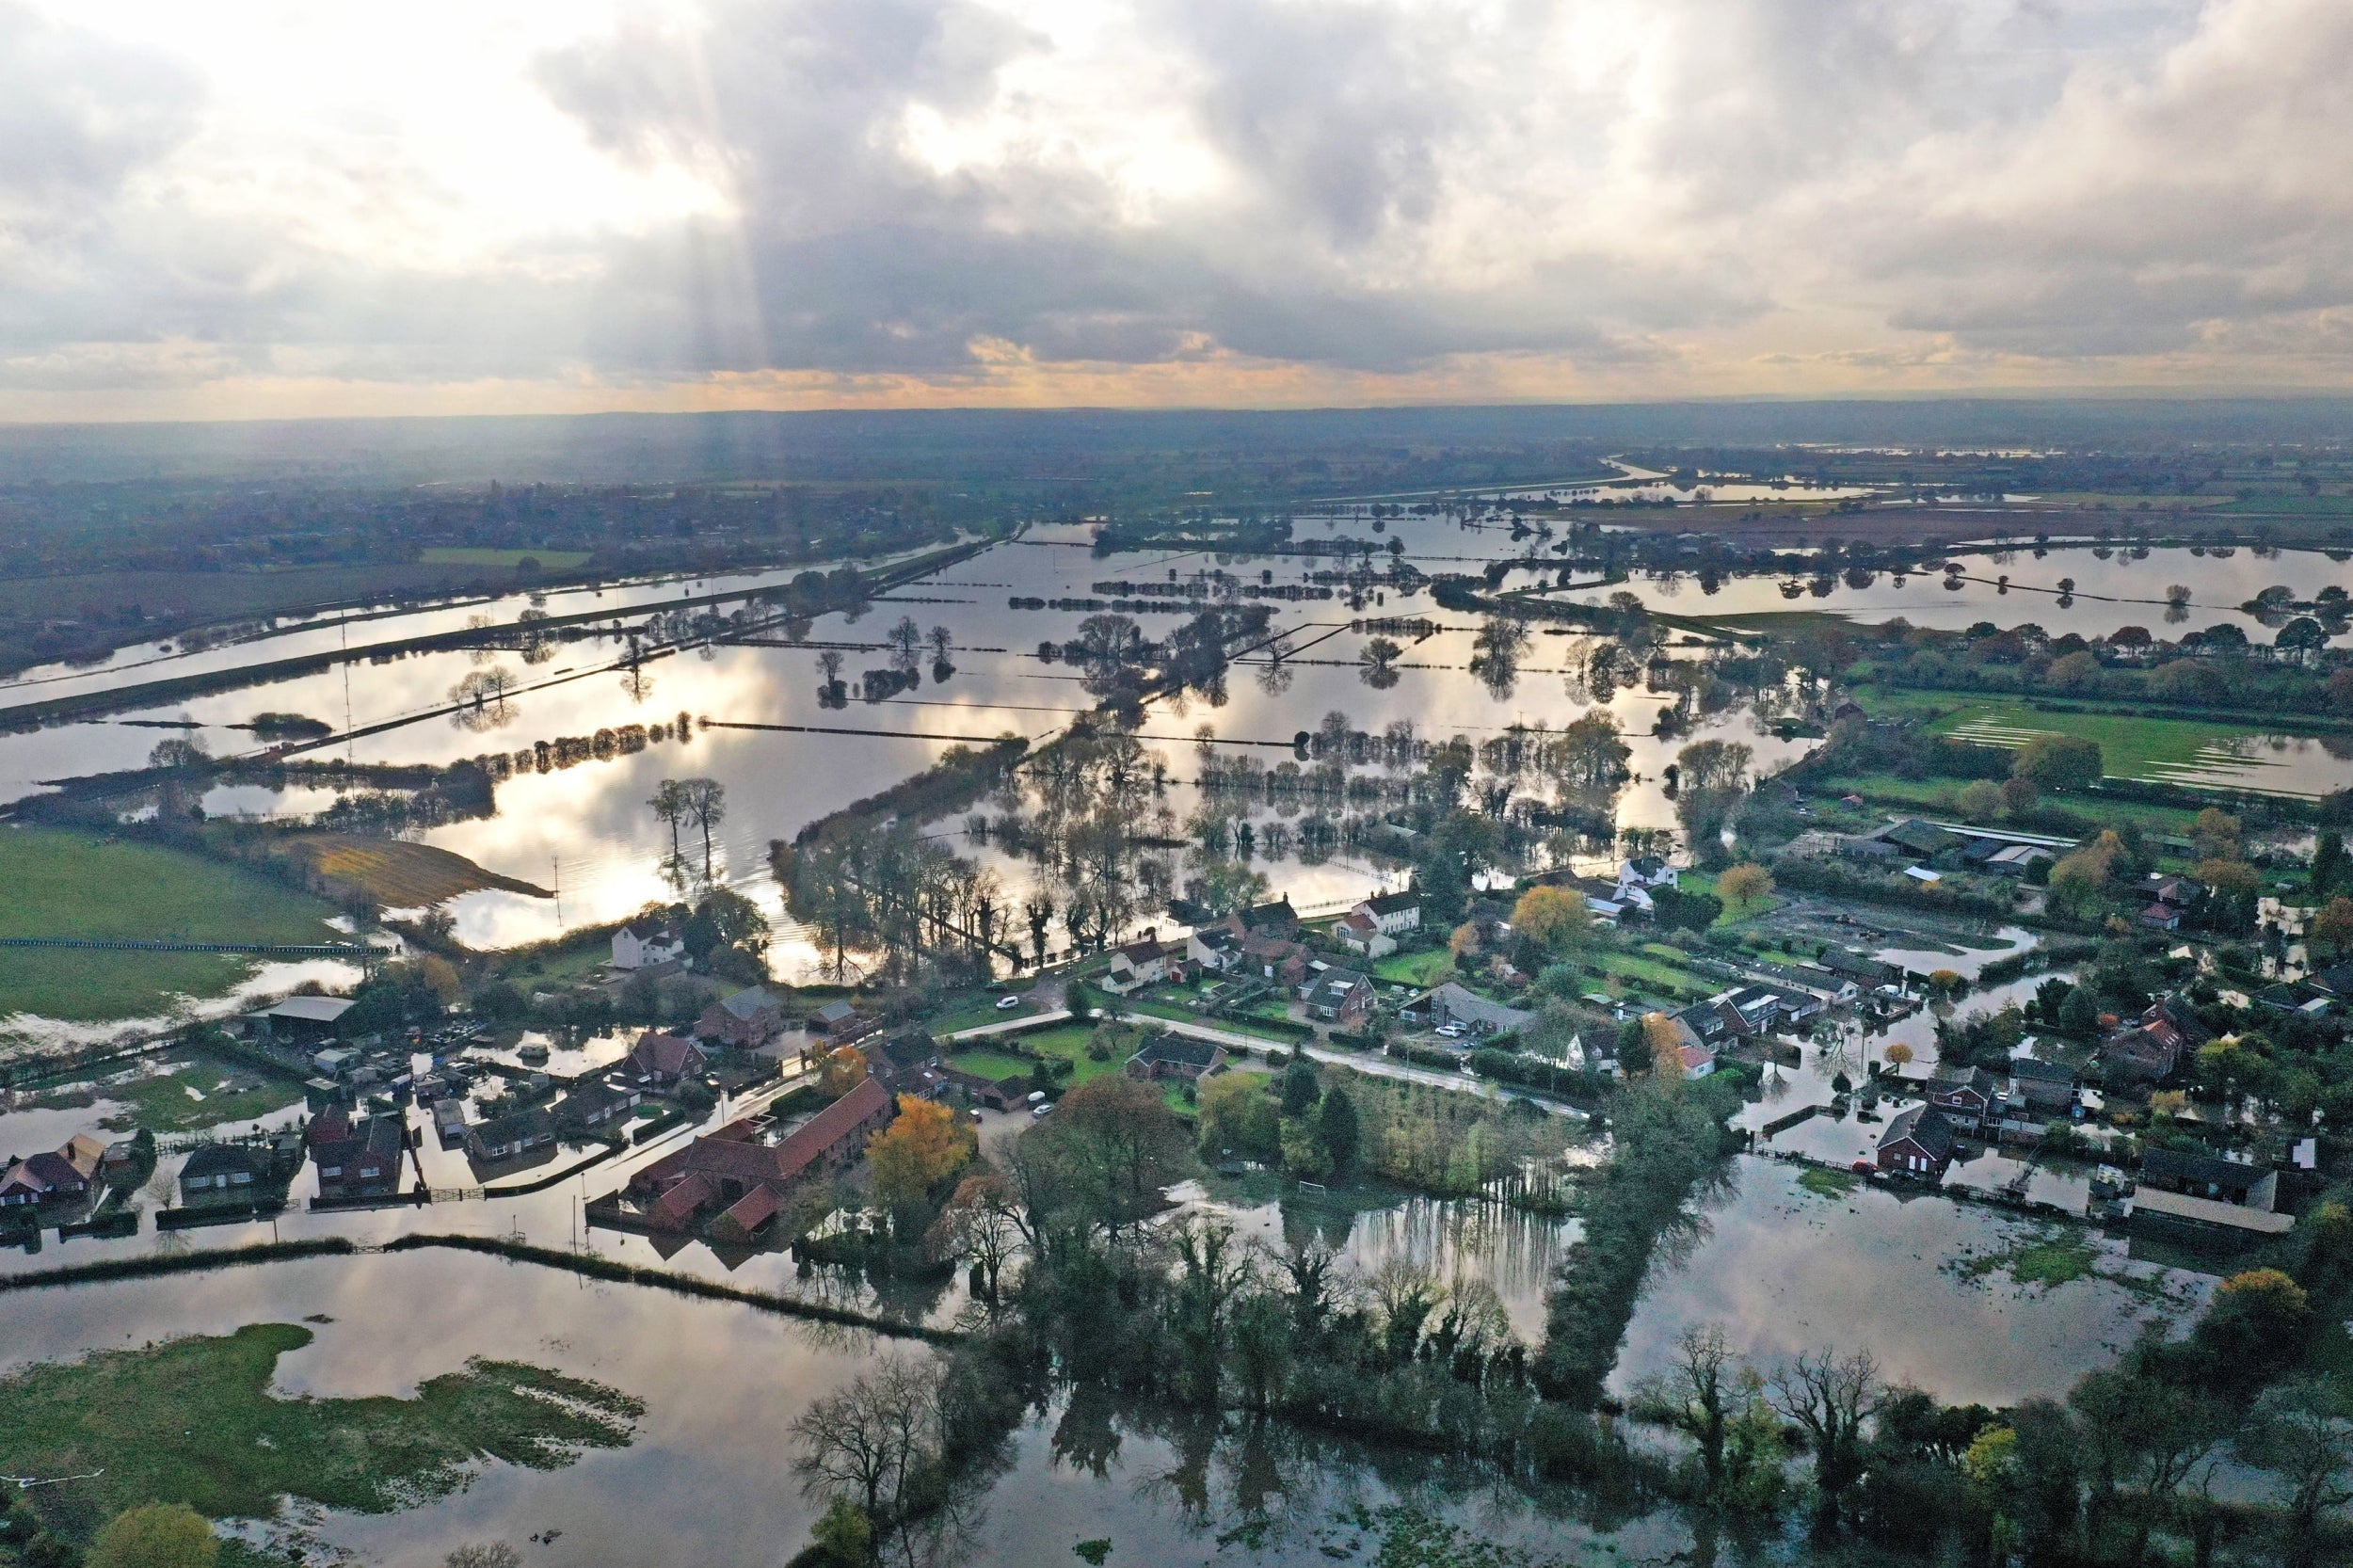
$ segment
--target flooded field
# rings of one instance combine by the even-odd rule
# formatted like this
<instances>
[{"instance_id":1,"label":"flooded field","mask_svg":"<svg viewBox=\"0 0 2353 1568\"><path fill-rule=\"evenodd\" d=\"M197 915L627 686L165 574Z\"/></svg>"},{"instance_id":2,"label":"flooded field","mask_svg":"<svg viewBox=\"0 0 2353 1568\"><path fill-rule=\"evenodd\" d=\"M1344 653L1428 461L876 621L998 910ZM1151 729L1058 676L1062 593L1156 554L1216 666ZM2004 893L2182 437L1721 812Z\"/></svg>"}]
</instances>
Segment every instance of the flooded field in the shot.
<instances>
[{"instance_id":1,"label":"flooded field","mask_svg":"<svg viewBox=\"0 0 2353 1568\"><path fill-rule=\"evenodd\" d=\"M224 758L256 749L244 725L259 712L300 713L360 734L308 754L365 764L442 764L632 724L663 728L666 738L643 748L546 772L522 769L500 787L498 814L426 829L424 840L557 895L474 892L452 903L460 939L481 947L511 946L624 916L678 889L663 869L671 845L647 803L663 778L693 774L721 781L730 806L710 849L713 878L753 895L781 920L765 860L770 842L928 765L952 745L1016 734L1043 741L1094 705L1074 670L1039 660L1038 643L1071 639L1089 610L1010 606L1093 600L1098 583L1164 581L1213 568L1259 584L1337 596L1276 603L1277 648L1239 660L1220 691L1157 704L1143 735L1168 779L1171 821L1190 816L1200 731L1273 764L1294 735L1337 712L1355 728L1377 734L1402 722L1425 737L1487 739L1515 726L1562 727L1596 705L1578 683L1589 639L1537 635L1512 674L1473 676L1475 621L1375 587L1355 610L1338 590L1309 581L1342 558L1209 559L1195 552L1147 552L1096 558L1086 531L1040 529L879 600L859 614L821 616L798 642L778 632L617 665L627 648L608 637L544 645L539 664L488 650L431 652L321 671L93 721L0 736L0 799L22 797L61 778L140 766L160 737L184 735ZM1694 738L1739 739L1765 772L1803 752L1736 707L1669 741L1651 736L1662 697L1629 686L1606 700L1626 734L1635 778L1616 808L1622 826L1670 827L1675 814L1658 781L1675 751ZM831 709L821 702L821 655L839 652L849 675L883 662L882 631L904 616L945 633L953 672L896 697ZM1305 909L1336 907L1380 883L1374 868L1344 856L1314 866L1273 857L1262 869ZM331 789L230 784L203 797L207 813L286 818L331 805ZM1420 615L1436 624L1376 683L1358 660L1373 633L1348 630L1353 616ZM519 614L520 600L392 614L368 625L371 641L456 628L474 616ZM340 638L342 632L312 629L189 656L221 668L284 656L303 638ZM488 668L506 672L520 688L486 711L445 712L458 684ZM616 609L762 582L712 579L611 590ZM812 979L815 955L786 923L775 952L779 979ZM1462 551L1510 552L1508 536L1445 524ZM106 682L154 673L127 664L42 680ZM1148 633L1163 636L1176 616L1141 616ZM1016 865L1000 868L1018 892Z\"/></svg>"},{"instance_id":2,"label":"flooded field","mask_svg":"<svg viewBox=\"0 0 2353 1568\"><path fill-rule=\"evenodd\" d=\"M1657 612L1697 618L1804 610L1835 614L1872 623L1900 617L1917 626L1957 631L1985 619L2005 627L2032 623L2055 637L2069 632L2101 639L2126 626L2137 626L2165 640L2220 625L2234 625L2257 644L2270 642L2272 631L2240 606L2275 584L2293 585L2297 600L2308 600L2330 583L2353 588L2353 565L2316 551L2286 551L2260 556L2250 550L2151 546L2144 554L2118 548L2103 557L2091 547L2055 548L2042 554L2024 547L1954 552L1965 570L1956 579L1931 569L1903 577L1873 572L1865 582L1803 577L1740 576L1705 584L1693 574L1638 575L1629 583L1570 596L1599 604L1615 591L1631 591ZM2176 584L2191 590L2186 603L2169 604L2166 590Z\"/></svg>"},{"instance_id":3,"label":"flooded field","mask_svg":"<svg viewBox=\"0 0 2353 1568\"><path fill-rule=\"evenodd\" d=\"M2047 1226L1928 1195L1907 1197L1865 1185L1808 1187L1801 1166L1746 1157L1733 1161L1728 1191L1702 1205L1699 1232L1688 1246L1655 1258L1613 1380L1621 1388L1664 1368L1685 1327L1721 1322L1735 1352L1767 1367L1829 1344L1844 1352L1869 1349L1889 1379L1913 1382L1950 1402L2007 1403L2036 1396L2060 1396L2084 1371L2110 1362L2148 1322L2176 1320L2201 1304L2212 1280L2131 1260L2122 1243L2070 1230L2091 1253L2080 1276L2054 1285L2021 1283L2001 1260L2041 1238Z\"/></svg>"}]
</instances>

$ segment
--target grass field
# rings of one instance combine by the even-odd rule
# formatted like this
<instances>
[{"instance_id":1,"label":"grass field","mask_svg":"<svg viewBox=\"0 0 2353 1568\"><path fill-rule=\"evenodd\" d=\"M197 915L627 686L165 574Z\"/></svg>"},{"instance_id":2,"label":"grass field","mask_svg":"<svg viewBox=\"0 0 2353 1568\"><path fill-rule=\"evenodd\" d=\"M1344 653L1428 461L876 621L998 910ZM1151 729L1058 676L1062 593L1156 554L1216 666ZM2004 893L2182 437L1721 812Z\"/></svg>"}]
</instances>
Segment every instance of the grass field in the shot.
<instances>
[{"instance_id":1,"label":"grass field","mask_svg":"<svg viewBox=\"0 0 2353 1568\"><path fill-rule=\"evenodd\" d=\"M547 889L488 871L455 852L418 842L330 834L302 834L284 840L284 853L302 861L316 874L360 892L387 908L418 908L478 890L498 889L542 897L551 896Z\"/></svg>"},{"instance_id":2,"label":"grass field","mask_svg":"<svg viewBox=\"0 0 2353 1568\"><path fill-rule=\"evenodd\" d=\"M1444 949L1392 954L1375 962L1371 968L1376 980L1407 984L1425 989L1442 983L1453 975L1454 964L1451 952Z\"/></svg>"},{"instance_id":3,"label":"grass field","mask_svg":"<svg viewBox=\"0 0 2353 1568\"><path fill-rule=\"evenodd\" d=\"M982 1048L956 1051L945 1059L949 1064L958 1069L1000 1081L1010 1079L1029 1077L1032 1065L1028 1060L1002 1052Z\"/></svg>"},{"instance_id":4,"label":"grass field","mask_svg":"<svg viewBox=\"0 0 2353 1568\"><path fill-rule=\"evenodd\" d=\"M2265 754L2263 728L2247 725L2076 711L2045 712L2017 702L1989 699L1965 704L1933 723L1931 729L1957 739L2010 749L2041 735L2072 735L2093 741L2101 746L2104 773L2110 777L2300 795L2324 793Z\"/></svg>"},{"instance_id":5,"label":"grass field","mask_svg":"<svg viewBox=\"0 0 2353 1568\"><path fill-rule=\"evenodd\" d=\"M587 552L534 549L530 550L456 547L430 547L421 552L420 563L429 566L452 566L513 568L528 558L547 569L570 569L585 564L591 558Z\"/></svg>"},{"instance_id":6,"label":"grass field","mask_svg":"<svg viewBox=\"0 0 2353 1568\"><path fill-rule=\"evenodd\" d=\"M1949 779L1905 780L1886 773L1838 776L1820 780L1820 787L1831 793L1857 792L1881 810L1893 814L1921 814L1950 819L1955 812L1953 799L1965 781ZM2073 806L2093 811L2101 821L2119 824L2129 821L2153 833L2170 836L2186 835L2197 812L2192 808L2102 798L2095 802L2076 797ZM2068 797L2060 797L2059 804L2070 805Z\"/></svg>"},{"instance_id":7,"label":"grass field","mask_svg":"<svg viewBox=\"0 0 2353 1568\"><path fill-rule=\"evenodd\" d=\"M473 1361L421 1382L413 1398L285 1399L272 1394L271 1380L280 1356L311 1344L312 1333L300 1325L264 1323L224 1336L173 1338L138 1349L99 1352L78 1362L35 1364L0 1382L0 1468L19 1475L88 1477L70 1486L27 1489L23 1495L52 1530L86 1543L113 1514L154 1501L184 1501L212 1519L274 1517L285 1496L358 1513L388 1513L463 1490L488 1459L542 1470L567 1466L586 1450L628 1446L644 1406L617 1390L524 1364ZM233 1543L220 1560L225 1566L264 1560Z\"/></svg>"},{"instance_id":8,"label":"grass field","mask_svg":"<svg viewBox=\"0 0 2353 1568\"><path fill-rule=\"evenodd\" d=\"M309 944L342 939L324 920L332 906L241 869L177 851L57 829L0 827L0 936ZM173 995L215 996L233 988L250 970L250 962L230 955L0 949L0 1019L22 1012L72 1022L150 1016L166 1010Z\"/></svg>"}]
</instances>

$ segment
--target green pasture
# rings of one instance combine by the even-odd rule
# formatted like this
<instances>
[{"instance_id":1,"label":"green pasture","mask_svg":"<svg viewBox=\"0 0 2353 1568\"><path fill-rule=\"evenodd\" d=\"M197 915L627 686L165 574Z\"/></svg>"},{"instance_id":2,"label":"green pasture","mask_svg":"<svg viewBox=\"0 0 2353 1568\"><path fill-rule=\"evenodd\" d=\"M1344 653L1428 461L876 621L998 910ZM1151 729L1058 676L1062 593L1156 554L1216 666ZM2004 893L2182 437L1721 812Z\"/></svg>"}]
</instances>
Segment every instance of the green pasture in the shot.
<instances>
[{"instance_id":1,"label":"green pasture","mask_svg":"<svg viewBox=\"0 0 2353 1568\"><path fill-rule=\"evenodd\" d=\"M310 944L342 939L324 920L332 905L248 871L181 851L70 830L16 826L0 832L0 936ZM168 1010L176 996L215 996L230 990L251 971L251 961L233 955L74 950L0 949L0 1019L22 1013L72 1022L150 1016Z\"/></svg>"}]
</instances>

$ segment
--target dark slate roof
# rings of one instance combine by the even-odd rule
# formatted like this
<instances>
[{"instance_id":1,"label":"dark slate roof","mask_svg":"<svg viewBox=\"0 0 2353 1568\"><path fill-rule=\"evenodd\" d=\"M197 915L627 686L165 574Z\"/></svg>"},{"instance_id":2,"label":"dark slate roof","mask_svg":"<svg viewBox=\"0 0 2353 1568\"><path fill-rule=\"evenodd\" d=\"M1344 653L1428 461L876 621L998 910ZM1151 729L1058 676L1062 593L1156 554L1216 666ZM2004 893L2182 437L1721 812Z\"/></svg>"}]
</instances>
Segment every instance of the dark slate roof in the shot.
<instances>
[{"instance_id":1,"label":"dark slate roof","mask_svg":"<svg viewBox=\"0 0 2353 1568\"><path fill-rule=\"evenodd\" d=\"M1951 1158L1955 1144L1952 1124L1940 1111L1929 1106L1913 1106L1897 1114L1889 1123L1878 1145L1882 1149L1907 1138L1916 1143L1932 1157L1942 1160Z\"/></svg>"},{"instance_id":2,"label":"dark slate roof","mask_svg":"<svg viewBox=\"0 0 2353 1568\"><path fill-rule=\"evenodd\" d=\"M1223 1048L1213 1042L1169 1032L1160 1034L1146 1041L1134 1058L1147 1064L1163 1063L1207 1068Z\"/></svg>"},{"instance_id":3,"label":"dark slate roof","mask_svg":"<svg viewBox=\"0 0 2353 1568\"><path fill-rule=\"evenodd\" d=\"M213 1144L200 1146L189 1155L180 1173L182 1181L241 1172L251 1176L260 1174L262 1162L256 1151L245 1145L234 1144Z\"/></svg>"},{"instance_id":4,"label":"dark slate roof","mask_svg":"<svg viewBox=\"0 0 2353 1568\"><path fill-rule=\"evenodd\" d=\"M2032 1057L2019 1057L2010 1059L2009 1065L2010 1076L2017 1080L2073 1084L2076 1077L2074 1070L2060 1064L2045 1062Z\"/></svg>"},{"instance_id":5,"label":"dark slate roof","mask_svg":"<svg viewBox=\"0 0 2353 1568\"><path fill-rule=\"evenodd\" d=\"M1418 910L1422 902L1418 891L1409 890L1402 892L1382 895L1362 901L1365 907L1376 916L1404 913Z\"/></svg>"},{"instance_id":6,"label":"dark slate roof","mask_svg":"<svg viewBox=\"0 0 2353 1568\"><path fill-rule=\"evenodd\" d=\"M2263 1168L2162 1147L2146 1149L2141 1165L2144 1178L2176 1180L2202 1186L2208 1185L2244 1191L2261 1181L2267 1173Z\"/></svg>"},{"instance_id":7,"label":"dark slate roof","mask_svg":"<svg viewBox=\"0 0 2353 1568\"><path fill-rule=\"evenodd\" d=\"M763 988L755 986L738 992L723 1000L719 1005L730 1015L740 1020L748 1021L763 1011L777 1008L776 1000Z\"/></svg>"}]
</instances>

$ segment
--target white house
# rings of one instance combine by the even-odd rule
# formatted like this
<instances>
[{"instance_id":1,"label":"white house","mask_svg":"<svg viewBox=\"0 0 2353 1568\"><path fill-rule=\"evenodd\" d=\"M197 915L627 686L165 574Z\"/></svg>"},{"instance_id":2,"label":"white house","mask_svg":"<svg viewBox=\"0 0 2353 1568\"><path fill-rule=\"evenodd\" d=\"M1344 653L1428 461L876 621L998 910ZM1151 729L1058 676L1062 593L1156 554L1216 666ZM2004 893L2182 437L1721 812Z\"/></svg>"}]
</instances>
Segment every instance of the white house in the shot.
<instances>
[{"instance_id":1,"label":"white house","mask_svg":"<svg viewBox=\"0 0 2353 1568\"><path fill-rule=\"evenodd\" d=\"M1121 992L1164 982L1168 977L1168 961L1156 937L1149 937L1123 946L1112 954L1105 984L1107 988Z\"/></svg>"},{"instance_id":2,"label":"white house","mask_svg":"<svg viewBox=\"0 0 2353 1568\"><path fill-rule=\"evenodd\" d=\"M1202 969L1221 973L1229 971L1241 960L1241 940L1230 929L1220 926L1194 932L1187 938L1186 958Z\"/></svg>"},{"instance_id":3,"label":"white house","mask_svg":"<svg viewBox=\"0 0 2353 1568\"><path fill-rule=\"evenodd\" d=\"M1361 902L1350 912L1353 915L1361 915L1373 923L1382 935L1394 938L1418 930L1421 922L1421 903L1417 890L1409 888L1401 892L1378 896Z\"/></svg>"},{"instance_id":4,"label":"white house","mask_svg":"<svg viewBox=\"0 0 2353 1568\"><path fill-rule=\"evenodd\" d=\"M1376 959L1397 951L1397 941L1382 930L1372 917L1361 912L1362 905L1338 920L1334 929L1335 939L1341 945L1369 959Z\"/></svg>"},{"instance_id":5,"label":"white house","mask_svg":"<svg viewBox=\"0 0 2353 1568\"><path fill-rule=\"evenodd\" d=\"M643 916L623 925L612 937L612 968L621 970L634 970L677 961L684 956L683 936L664 920Z\"/></svg>"},{"instance_id":6,"label":"white house","mask_svg":"<svg viewBox=\"0 0 2353 1568\"><path fill-rule=\"evenodd\" d=\"M1657 856L1643 856L1625 859L1619 868L1617 879L1621 886L1644 888L1679 886L1679 872Z\"/></svg>"}]
</instances>

